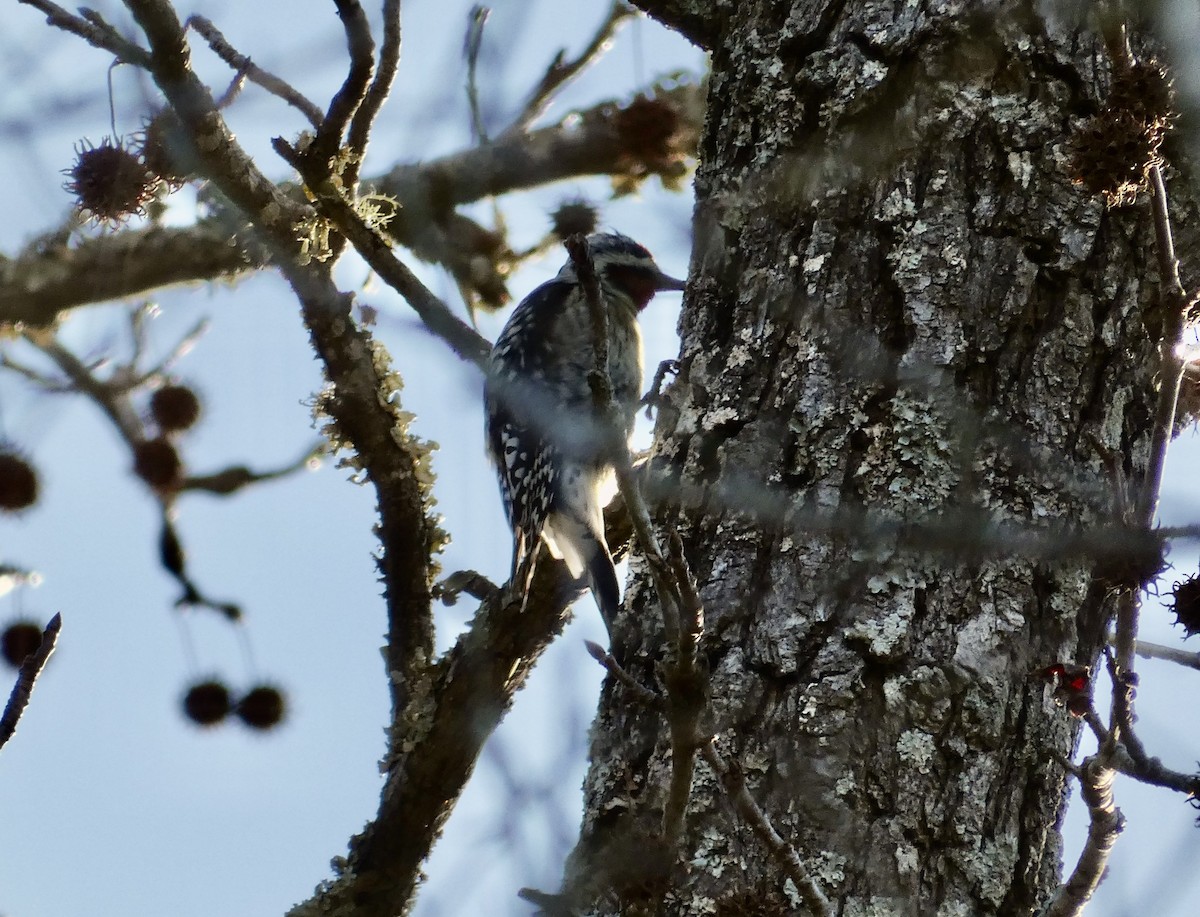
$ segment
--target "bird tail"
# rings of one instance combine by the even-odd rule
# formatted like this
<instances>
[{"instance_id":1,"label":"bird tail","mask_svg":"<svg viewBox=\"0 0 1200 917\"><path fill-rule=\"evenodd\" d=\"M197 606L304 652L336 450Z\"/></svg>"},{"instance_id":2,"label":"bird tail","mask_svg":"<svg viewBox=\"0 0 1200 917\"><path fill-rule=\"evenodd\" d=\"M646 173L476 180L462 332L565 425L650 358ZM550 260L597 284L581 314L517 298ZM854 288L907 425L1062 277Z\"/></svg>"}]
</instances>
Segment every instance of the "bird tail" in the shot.
<instances>
[{"instance_id":1,"label":"bird tail","mask_svg":"<svg viewBox=\"0 0 1200 917\"><path fill-rule=\"evenodd\" d=\"M561 513L554 513L546 523L542 535L552 555L563 560L576 580L586 574L589 586L611 638L615 621L621 604L619 584L613 560L602 532L593 531L592 527Z\"/></svg>"}]
</instances>

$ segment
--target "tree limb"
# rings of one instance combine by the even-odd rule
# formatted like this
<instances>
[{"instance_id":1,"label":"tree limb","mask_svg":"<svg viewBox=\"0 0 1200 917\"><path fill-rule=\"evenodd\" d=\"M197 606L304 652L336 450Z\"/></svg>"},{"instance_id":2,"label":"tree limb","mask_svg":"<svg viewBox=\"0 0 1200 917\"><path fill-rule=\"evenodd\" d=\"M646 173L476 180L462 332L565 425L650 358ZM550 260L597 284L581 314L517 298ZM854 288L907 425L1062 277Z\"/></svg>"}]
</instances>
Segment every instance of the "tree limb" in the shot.
<instances>
[{"instance_id":1,"label":"tree limb","mask_svg":"<svg viewBox=\"0 0 1200 917\"><path fill-rule=\"evenodd\" d=\"M238 279L270 265L270 252L252 238L247 223L231 214L182 228L152 226L83 239L69 245L67 231L40 237L11 259L0 258L0 325L22 323L39 327L51 324L63 313L84 305L140 295L181 283ZM387 227L390 236L428 261L445 255L429 243L428 228L435 213L473 201L585 175L624 174L630 167L617 124L618 107L608 102L579 114L578 122L564 123L522 135L505 135L488 148L474 148L422 164L403 164L364 183L371 191L397 199L401 215ZM679 143L682 152L694 151L702 110L700 91L697 86L682 86L662 94L678 109L686 130ZM297 186L282 186L294 203L288 210L304 207Z\"/></svg>"}]
</instances>

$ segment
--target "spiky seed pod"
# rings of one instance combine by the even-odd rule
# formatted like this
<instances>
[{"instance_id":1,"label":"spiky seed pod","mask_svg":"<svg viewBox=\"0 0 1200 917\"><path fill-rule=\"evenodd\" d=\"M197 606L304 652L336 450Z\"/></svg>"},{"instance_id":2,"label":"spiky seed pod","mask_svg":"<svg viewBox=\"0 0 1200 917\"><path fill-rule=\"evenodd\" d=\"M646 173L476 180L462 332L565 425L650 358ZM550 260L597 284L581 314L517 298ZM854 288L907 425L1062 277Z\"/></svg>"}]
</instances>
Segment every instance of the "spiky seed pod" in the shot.
<instances>
[{"instance_id":1,"label":"spiky seed pod","mask_svg":"<svg viewBox=\"0 0 1200 917\"><path fill-rule=\"evenodd\" d=\"M1192 576L1174 585L1172 592L1173 603L1171 610L1177 617L1176 623L1185 629L1185 639L1200 633L1200 577Z\"/></svg>"},{"instance_id":2,"label":"spiky seed pod","mask_svg":"<svg viewBox=\"0 0 1200 917\"><path fill-rule=\"evenodd\" d=\"M1155 58L1137 61L1127 66L1118 66L1114 72L1107 104L1109 108L1125 111L1132 115L1149 128L1165 131L1170 127L1175 117L1173 84L1167 69Z\"/></svg>"},{"instance_id":3,"label":"spiky seed pod","mask_svg":"<svg viewBox=\"0 0 1200 917\"><path fill-rule=\"evenodd\" d=\"M167 108L154 114L146 123L137 141L136 151L147 169L161 180L172 190L177 190L194 176L194 170L189 163L190 158L183 128L175 114Z\"/></svg>"},{"instance_id":4,"label":"spiky seed pod","mask_svg":"<svg viewBox=\"0 0 1200 917\"><path fill-rule=\"evenodd\" d=\"M23 619L9 624L0 636L0 652L7 663L15 668L20 666L27 656L34 652L40 647L43 634L42 627L34 621Z\"/></svg>"},{"instance_id":5,"label":"spiky seed pod","mask_svg":"<svg viewBox=\"0 0 1200 917\"><path fill-rule=\"evenodd\" d=\"M254 687L241 699L236 708L236 713L247 726L260 730L267 730L273 728L281 723L285 714L285 699L283 693L273 686L264 684Z\"/></svg>"},{"instance_id":6,"label":"spiky seed pod","mask_svg":"<svg viewBox=\"0 0 1200 917\"><path fill-rule=\"evenodd\" d=\"M551 214L552 230L559 239L566 239L576 234L586 236L596 231L599 216L597 208L583 198L575 198L563 201Z\"/></svg>"},{"instance_id":7,"label":"spiky seed pod","mask_svg":"<svg viewBox=\"0 0 1200 917\"><path fill-rule=\"evenodd\" d=\"M186 717L198 725L205 727L216 725L227 717L232 707L231 695L228 688L219 680L211 679L193 685L187 690L182 700L182 705Z\"/></svg>"},{"instance_id":8,"label":"spiky seed pod","mask_svg":"<svg viewBox=\"0 0 1200 917\"><path fill-rule=\"evenodd\" d=\"M112 226L119 225L133 215L145 215L145 205L153 199L158 182L138 157L124 146L106 137L95 147L86 139L77 144L75 165L64 173L70 177L63 188L76 197L79 210L98 222Z\"/></svg>"},{"instance_id":9,"label":"spiky seed pod","mask_svg":"<svg viewBox=\"0 0 1200 917\"><path fill-rule=\"evenodd\" d=\"M183 476L183 465L175 446L164 437L140 442L134 448L134 470L138 477L154 488L160 490L168 490L178 486Z\"/></svg>"},{"instance_id":10,"label":"spiky seed pod","mask_svg":"<svg viewBox=\"0 0 1200 917\"><path fill-rule=\"evenodd\" d=\"M1158 150L1162 140L1162 130L1145 125L1137 116L1123 110L1107 108L1098 115L1087 120L1072 137L1070 165L1072 179L1093 193L1103 195L1110 207L1131 204L1145 184L1149 168L1162 162Z\"/></svg>"},{"instance_id":11,"label":"spiky seed pod","mask_svg":"<svg viewBox=\"0 0 1200 917\"><path fill-rule=\"evenodd\" d=\"M24 458L9 447L0 447L0 511L14 513L28 508L36 502L39 490L37 474L32 465Z\"/></svg>"},{"instance_id":12,"label":"spiky seed pod","mask_svg":"<svg viewBox=\"0 0 1200 917\"><path fill-rule=\"evenodd\" d=\"M615 117L615 123L623 150L630 156L643 161L653 162L669 157L671 153L670 141L679 128L679 115L672 105L662 100L639 95L629 105L618 111Z\"/></svg>"},{"instance_id":13,"label":"spiky seed pod","mask_svg":"<svg viewBox=\"0 0 1200 917\"><path fill-rule=\"evenodd\" d=\"M179 432L191 428L199 418L201 409L200 401L194 390L187 386L179 384L171 384L162 387L153 393L150 404L151 413L160 430L166 433Z\"/></svg>"}]
</instances>

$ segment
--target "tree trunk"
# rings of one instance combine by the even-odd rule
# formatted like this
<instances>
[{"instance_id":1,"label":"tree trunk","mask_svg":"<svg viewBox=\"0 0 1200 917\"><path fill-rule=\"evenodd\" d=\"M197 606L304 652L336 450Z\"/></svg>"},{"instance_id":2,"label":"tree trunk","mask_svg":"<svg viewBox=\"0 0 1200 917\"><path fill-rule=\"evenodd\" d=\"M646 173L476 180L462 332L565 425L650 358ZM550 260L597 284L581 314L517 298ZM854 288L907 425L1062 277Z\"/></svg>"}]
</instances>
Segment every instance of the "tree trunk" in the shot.
<instances>
[{"instance_id":1,"label":"tree trunk","mask_svg":"<svg viewBox=\"0 0 1200 917\"><path fill-rule=\"evenodd\" d=\"M702 144L691 282L681 323L681 367L658 422L653 465L665 483L656 521L678 525L704 601L711 705L701 729L744 774L750 792L841 915L1018 915L1041 907L1058 882L1066 778L1060 758L1072 754L1078 728L1030 672L1057 660L1095 664L1109 613L1095 558L1063 551L1057 532L1111 520L1115 487L1105 456L1120 455L1129 481L1145 475L1151 432L1158 319L1151 225L1145 203L1112 211L1072 182L1068 166L1071 129L1100 106L1110 69L1103 40L1088 24L1044 20L1031 4L887 3L740 2L713 50L709 118ZM699 763L681 852L655 848L671 763L666 723L610 678L594 729L582 838L567 869L568 893L600 914L804 914L795 888ZM627 669L647 685L664 653L661 612L644 565L636 561L621 625L636 633ZM1002 532L1025 533L1019 552Z\"/></svg>"}]
</instances>

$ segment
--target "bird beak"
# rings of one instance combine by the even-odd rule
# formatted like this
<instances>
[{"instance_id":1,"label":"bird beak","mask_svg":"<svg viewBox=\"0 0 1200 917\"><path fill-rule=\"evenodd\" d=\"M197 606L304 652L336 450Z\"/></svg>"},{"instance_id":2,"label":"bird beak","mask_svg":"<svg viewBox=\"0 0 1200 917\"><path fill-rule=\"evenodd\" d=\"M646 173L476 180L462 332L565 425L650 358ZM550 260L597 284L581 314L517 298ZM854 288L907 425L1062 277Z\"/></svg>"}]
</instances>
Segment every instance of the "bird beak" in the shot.
<instances>
[{"instance_id":1,"label":"bird beak","mask_svg":"<svg viewBox=\"0 0 1200 917\"><path fill-rule=\"evenodd\" d=\"M686 287L686 280L674 278L664 273L660 270L655 279L655 291L683 291Z\"/></svg>"}]
</instances>

